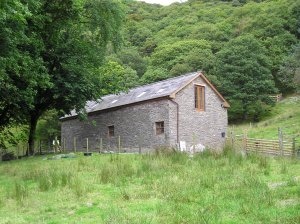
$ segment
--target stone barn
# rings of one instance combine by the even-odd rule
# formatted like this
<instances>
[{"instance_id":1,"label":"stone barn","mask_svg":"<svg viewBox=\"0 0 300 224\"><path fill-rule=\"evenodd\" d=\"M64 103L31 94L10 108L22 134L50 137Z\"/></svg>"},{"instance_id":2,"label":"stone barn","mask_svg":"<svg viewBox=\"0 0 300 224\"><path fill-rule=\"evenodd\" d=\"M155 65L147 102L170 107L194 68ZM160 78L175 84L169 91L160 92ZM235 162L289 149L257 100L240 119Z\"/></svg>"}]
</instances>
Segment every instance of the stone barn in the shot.
<instances>
[{"instance_id":1,"label":"stone barn","mask_svg":"<svg viewBox=\"0 0 300 224\"><path fill-rule=\"evenodd\" d=\"M100 150L117 151L120 141L121 150L129 152L138 151L141 146L142 152L154 150L156 147L167 146L178 146L179 142L183 148L185 145L188 150L195 144L200 144L208 148L219 150L224 146L227 126L228 122L227 115L227 110L229 104L209 81L201 72L195 72L131 89L126 93L122 93L115 95L108 95L95 102L88 102L86 106L88 117L86 121L80 121L74 111L62 118L61 136L66 150L73 150L75 146L77 150L81 150L85 149L88 141L88 148L91 150Z\"/></svg>"}]
</instances>

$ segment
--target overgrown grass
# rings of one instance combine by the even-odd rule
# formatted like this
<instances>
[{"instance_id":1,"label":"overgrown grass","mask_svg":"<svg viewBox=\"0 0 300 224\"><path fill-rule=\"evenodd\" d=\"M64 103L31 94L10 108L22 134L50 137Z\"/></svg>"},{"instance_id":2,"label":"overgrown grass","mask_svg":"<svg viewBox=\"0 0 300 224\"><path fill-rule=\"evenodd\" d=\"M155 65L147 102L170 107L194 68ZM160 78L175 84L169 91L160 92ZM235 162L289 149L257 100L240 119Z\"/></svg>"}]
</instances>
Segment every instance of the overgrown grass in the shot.
<instances>
[{"instance_id":1,"label":"overgrown grass","mask_svg":"<svg viewBox=\"0 0 300 224\"><path fill-rule=\"evenodd\" d=\"M192 158L185 154L179 153L159 153L151 155L95 155L91 157L79 156L75 159L55 160L44 160L40 157L0 163L0 223L300 223L300 162L295 159L262 157L258 155L245 156L233 152L227 147L223 154L204 153L196 155Z\"/></svg>"}]
</instances>

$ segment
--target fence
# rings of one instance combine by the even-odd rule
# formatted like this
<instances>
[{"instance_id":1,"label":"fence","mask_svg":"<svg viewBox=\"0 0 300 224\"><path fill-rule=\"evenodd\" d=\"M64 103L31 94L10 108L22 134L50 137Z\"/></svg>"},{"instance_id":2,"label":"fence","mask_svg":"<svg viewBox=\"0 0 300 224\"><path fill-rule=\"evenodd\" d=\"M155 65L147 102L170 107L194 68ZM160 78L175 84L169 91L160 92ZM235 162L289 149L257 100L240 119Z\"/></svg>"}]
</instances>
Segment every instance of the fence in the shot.
<instances>
[{"instance_id":1,"label":"fence","mask_svg":"<svg viewBox=\"0 0 300 224\"><path fill-rule=\"evenodd\" d=\"M109 138L103 138L98 136L85 137L78 136L70 138L62 138L61 143L61 150L68 152L97 152L101 153L110 152L118 153L131 152L137 152L141 153L143 148L143 153L149 150L145 145L143 138L139 136L135 136L134 140L128 142L128 139L125 139L120 136L116 136Z\"/></svg>"},{"instance_id":2,"label":"fence","mask_svg":"<svg viewBox=\"0 0 300 224\"><path fill-rule=\"evenodd\" d=\"M54 153L57 151L61 151L61 146L57 145L58 146L53 145L52 141L44 141L40 140L34 142L34 155L38 155L49 153ZM0 157L7 152L13 152L14 154L17 158L20 157L25 156L27 151L29 148L29 144L26 142L19 142L19 143L12 147L10 147L7 149L0 149Z\"/></svg>"},{"instance_id":3,"label":"fence","mask_svg":"<svg viewBox=\"0 0 300 224\"><path fill-rule=\"evenodd\" d=\"M233 149L238 150L242 150L247 153L258 153L271 155L278 156L295 156L299 154L300 148L300 140L295 137L289 140L284 140L283 137L281 128L279 128L278 131L278 140L250 138L247 136L247 132L245 130L244 134L240 135L236 135L232 132L229 133L229 137L227 138L228 142L232 147Z\"/></svg>"},{"instance_id":4,"label":"fence","mask_svg":"<svg viewBox=\"0 0 300 224\"><path fill-rule=\"evenodd\" d=\"M275 95L271 95L270 97L273 101L277 103L278 102L282 100L282 94L279 94Z\"/></svg>"},{"instance_id":5,"label":"fence","mask_svg":"<svg viewBox=\"0 0 300 224\"><path fill-rule=\"evenodd\" d=\"M123 140L121 136L116 136L108 141L106 138L102 138L94 136L90 137L82 137L78 136L69 139L63 138L60 140L56 138L50 141L43 141L39 140L34 142L34 155L39 155L53 153L86 152L112 153L136 152L137 153L147 152L150 150L143 145L143 140L140 136L136 136L136 145L133 147L125 147ZM13 152L16 157L20 157L25 156L29 148L29 144L26 142L19 142L18 144L5 150L0 150L0 157L7 152Z\"/></svg>"}]
</instances>

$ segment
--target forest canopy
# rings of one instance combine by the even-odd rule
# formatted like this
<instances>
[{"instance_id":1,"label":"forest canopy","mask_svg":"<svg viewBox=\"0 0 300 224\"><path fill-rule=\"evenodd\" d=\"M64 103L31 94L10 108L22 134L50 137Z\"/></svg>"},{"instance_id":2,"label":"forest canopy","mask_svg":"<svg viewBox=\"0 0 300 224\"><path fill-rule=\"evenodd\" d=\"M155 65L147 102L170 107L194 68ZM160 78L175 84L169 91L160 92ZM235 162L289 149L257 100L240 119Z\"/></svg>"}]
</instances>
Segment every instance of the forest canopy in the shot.
<instances>
[{"instance_id":1,"label":"forest canopy","mask_svg":"<svg viewBox=\"0 0 300 224\"><path fill-rule=\"evenodd\" d=\"M299 90L299 63L296 62L299 55L300 25L300 2L292 0L191 0L184 3L175 3L166 7L155 4L149 4L133 1L127 1L127 17L124 34L125 44L122 53L115 57L120 58L130 52L132 61L139 61L132 66L130 62L123 63L123 66L130 67L137 72L140 78L140 83L148 83L183 74L188 72L202 70L230 102L232 107L229 111L229 117L231 121L236 121L248 119L258 121L272 103L268 98L269 95L279 93L288 94Z\"/></svg>"}]
</instances>

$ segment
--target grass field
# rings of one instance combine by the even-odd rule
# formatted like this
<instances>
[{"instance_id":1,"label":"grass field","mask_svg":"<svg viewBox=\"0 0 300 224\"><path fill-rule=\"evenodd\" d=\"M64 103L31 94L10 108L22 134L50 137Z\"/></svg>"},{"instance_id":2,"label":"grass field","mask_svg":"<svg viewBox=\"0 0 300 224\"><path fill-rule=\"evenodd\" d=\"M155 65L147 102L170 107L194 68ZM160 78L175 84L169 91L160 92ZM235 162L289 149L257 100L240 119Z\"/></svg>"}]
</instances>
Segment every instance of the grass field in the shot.
<instances>
[{"instance_id":1,"label":"grass field","mask_svg":"<svg viewBox=\"0 0 300 224\"><path fill-rule=\"evenodd\" d=\"M91 157L84 157L80 155L73 159L51 160L45 160L41 157L32 158L0 163L0 223L10 223L14 224L23 223L300 223L300 161L296 159L278 158L266 158L254 155L246 157L235 154L226 149L222 155L207 153L197 155L192 158L185 154L176 153L168 154L138 155L127 154L119 155L95 155Z\"/></svg>"},{"instance_id":2,"label":"grass field","mask_svg":"<svg viewBox=\"0 0 300 224\"><path fill-rule=\"evenodd\" d=\"M248 130L247 131L248 136L253 138L272 139L278 139L278 128L282 128L284 140L290 140L294 137L297 137L299 147L300 145L300 96L295 96L289 97L280 102L276 104L276 106L272 108L269 115L260 122L256 123L247 123L240 125L231 125L228 132L232 131L236 134L243 134L244 130Z\"/></svg>"}]
</instances>

